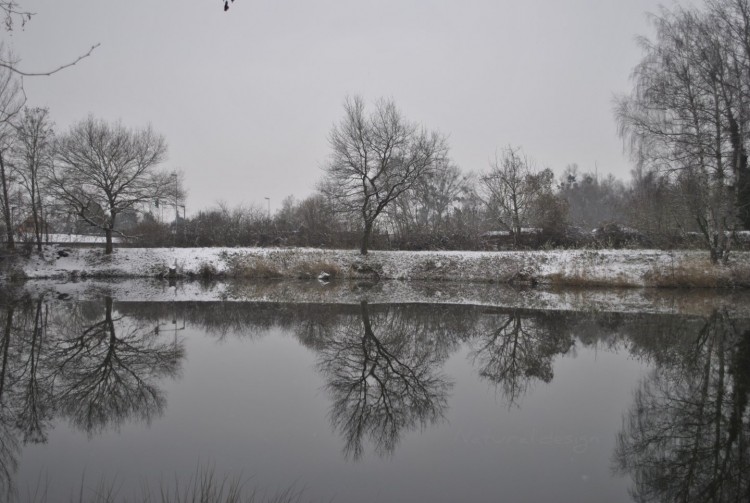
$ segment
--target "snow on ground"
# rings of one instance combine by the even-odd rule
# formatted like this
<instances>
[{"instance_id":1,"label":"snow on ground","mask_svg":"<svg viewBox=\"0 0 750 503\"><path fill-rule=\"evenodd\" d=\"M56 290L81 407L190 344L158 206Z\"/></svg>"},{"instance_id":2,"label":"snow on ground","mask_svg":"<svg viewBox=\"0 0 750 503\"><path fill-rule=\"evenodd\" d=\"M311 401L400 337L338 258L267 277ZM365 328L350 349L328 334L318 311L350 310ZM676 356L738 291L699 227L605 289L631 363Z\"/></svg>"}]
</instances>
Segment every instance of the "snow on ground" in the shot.
<instances>
[{"instance_id":1,"label":"snow on ground","mask_svg":"<svg viewBox=\"0 0 750 503\"><path fill-rule=\"evenodd\" d=\"M169 275L171 269L180 277L201 276L254 278L268 276L295 278L314 278L325 271L337 278L415 280L528 284L559 286L618 286L637 287L660 286L750 286L750 252L734 252L728 266L711 266L706 252L695 251L625 250L570 250L481 252L451 251L374 251L364 257L354 250L327 250L303 248L118 248L112 256L105 256L101 249L77 248L69 249L62 246L50 246L40 255L35 255L18 265L15 275L32 279L55 278L59 279L161 277Z\"/></svg>"},{"instance_id":2,"label":"snow on ground","mask_svg":"<svg viewBox=\"0 0 750 503\"><path fill-rule=\"evenodd\" d=\"M59 243L63 244L67 243L76 244L104 244L106 241L105 236L95 235L71 234L60 233L56 234L42 234L42 238L45 242L54 243ZM19 241L24 242L36 242L36 235L28 234L26 235L21 235ZM113 243L121 243L121 238L117 237L112 238Z\"/></svg>"}]
</instances>

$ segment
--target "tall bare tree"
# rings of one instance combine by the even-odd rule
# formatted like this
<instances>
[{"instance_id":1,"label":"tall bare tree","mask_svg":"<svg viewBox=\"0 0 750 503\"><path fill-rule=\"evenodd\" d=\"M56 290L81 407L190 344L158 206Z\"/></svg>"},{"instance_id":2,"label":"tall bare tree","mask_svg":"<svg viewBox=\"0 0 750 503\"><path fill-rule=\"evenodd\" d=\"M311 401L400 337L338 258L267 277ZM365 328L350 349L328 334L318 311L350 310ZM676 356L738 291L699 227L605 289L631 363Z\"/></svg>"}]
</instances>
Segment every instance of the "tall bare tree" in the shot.
<instances>
[{"instance_id":1,"label":"tall bare tree","mask_svg":"<svg viewBox=\"0 0 750 503\"><path fill-rule=\"evenodd\" d=\"M15 130L13 122L23 106L25 99L19 79L15 73L0 65L0 207L6 232L6 245L8 249L15 249L14 241L12 215L12 209L10 201L11 193L11 175L9 162L9 156L15 141ZM0 54L2 54L2 46L0 46Z\"/></svg>"},{"instance_id":2,"label":"tall bare tree","mask_svg":"<svg viewBox=\"0 0 750 503\"><path fill-rule=\"evenodd\" d=\"M637 161L647 168L669 174L681 189L685 202L690 208L714 262L727 260L731 245L729 233L738 227L750 225L750 215L744 216L750 204L748 180L747 151L750 129L750 5L749 0L716 0L709 3L708 8L686 8L664 9L653 18L656 32L653 40L641 39L644 57L634 71L634 88L630 94L618 100L616 112L622 136L628 140L630 149Z\"/></svg>"},{"instance_id":3,"label":"tall bare tree","mask_svg":"<svg viewBox=\"0 0 750 503\"><path fill-rule=\"evenodd\" d=\"M165 159L167 148L164 138L153 132L150 127L138 130L127 128L120 123L112 124L90 117L74 125L56 141L55 163L50 171L49 184L53 197L82 220L104 232L106 237L105 253L111 254L113 250L112 239L118 215L128 211L138 211L153 200L164 201L178 192L175 187L180 178L157 168Z\"/></svg>"},{"instance_id":4,"label":"tall bare tree","mask_svg":"<svg viewBox=\"0 0 750 503\"><path fill-rule=\"evenodd\" d=\"M31 216L34 228L34 237L39 251L41 251L43 226L46 222L43 200L42 184L52 163L53 131L48 109L44 108L26 108L18 121L17 132L17 143L15 160L18 177L26 195L31 211Z\"/></svg>"},{"instance_id":5,"label":"tall bare tree","mask_svg":"<svg viewBox=\"0 0 750 503\"><path fill-rule=\"evenodd\" d=\"M415 183L435 170L445 159L448 149L446 139L438 132L431 132L405 119L392 100L378 100L372 113L366 114L363 98L356 96L345 100L344 107L344 119L332 128L329 139L332 152L330 161L325 168L326 179L322 187L333 199L340 210L346 213L360 215L363 233L360 250L363 255L367 254L371 235L375 222L390 204L410 189Z\"/></svg>"}]
</instances>

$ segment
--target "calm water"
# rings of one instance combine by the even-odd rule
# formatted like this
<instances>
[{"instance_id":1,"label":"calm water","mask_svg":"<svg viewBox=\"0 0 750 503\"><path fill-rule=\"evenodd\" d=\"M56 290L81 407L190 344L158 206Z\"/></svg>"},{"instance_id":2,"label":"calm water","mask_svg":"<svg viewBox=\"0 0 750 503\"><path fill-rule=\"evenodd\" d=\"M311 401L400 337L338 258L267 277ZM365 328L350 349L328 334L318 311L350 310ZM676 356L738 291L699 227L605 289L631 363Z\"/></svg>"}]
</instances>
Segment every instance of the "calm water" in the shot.
<instances>
[{"instance_id":1,"label":"calm water","mask_svg":"<svg viewBox=\"0 0 750 503\"><path fill-rule=\"evenodd\" d=\"M294 486L310 501L546 501L564 502L689 501L746 501L750 491L748 394L750 390L750 323L719 310L705 316L582 313L417 304L312 305L238 302L134 302L106 297L84 303L30 295L0 303L0 490L23 500L34 487L47 486L50 501L65 500L83 484L87 491L103 480L113 482L124 497L147 487L189 478L198 467L211 466L218 474L247 477L250 485L270 494Z\"/></svg>"}]
</instances>

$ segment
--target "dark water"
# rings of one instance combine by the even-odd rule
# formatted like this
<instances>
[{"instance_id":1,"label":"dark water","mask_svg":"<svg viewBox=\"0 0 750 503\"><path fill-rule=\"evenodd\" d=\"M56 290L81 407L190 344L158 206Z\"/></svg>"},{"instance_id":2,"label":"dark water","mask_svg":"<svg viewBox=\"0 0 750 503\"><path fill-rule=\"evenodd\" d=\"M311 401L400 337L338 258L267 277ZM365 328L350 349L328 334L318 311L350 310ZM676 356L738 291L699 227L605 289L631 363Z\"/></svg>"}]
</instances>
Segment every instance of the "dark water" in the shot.
<instances>
[{"instance_id":1,"label":"dark water","mask_svg":"<svg viewBox=\"0 0 750 503\"><path fill-rule=\"evenodd\" d=\"M705 316L557 312L466 306L391 304L314 305L236 302L134 302L106 297L78 302L28 296L2 301L0 319L0 498L23 500L40 485L48 489L49 501L65 500L83 486L88 491L105 479L125 498L148 487L187 479L200 467L210 466L217 474L243 476L262 493L295 487L310 501L554 501L558 502L693 501L747 501L750 494L750 413L750 323L719 310Z\"/></svg>"}]
</instances>

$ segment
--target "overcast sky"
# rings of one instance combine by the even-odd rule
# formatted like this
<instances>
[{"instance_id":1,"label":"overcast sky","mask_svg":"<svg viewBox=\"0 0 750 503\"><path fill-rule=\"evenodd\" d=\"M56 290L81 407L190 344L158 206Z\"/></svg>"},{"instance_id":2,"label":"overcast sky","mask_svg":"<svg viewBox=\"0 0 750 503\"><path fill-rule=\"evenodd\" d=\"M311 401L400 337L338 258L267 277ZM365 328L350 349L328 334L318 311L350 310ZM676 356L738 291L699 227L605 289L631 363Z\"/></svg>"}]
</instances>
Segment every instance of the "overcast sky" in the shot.
<instances>
[{"instance_id":1,"label":"overcast sky","mask_svg":"<svg viewBox=\"0 0 750 503\"><path fill-rule=\"evenodd\" d=\"M236 0L225 14L221 0L21 0L22 5L37 14L24 30L4 35L27 71L45 70L77 57L95 43L102 44L91 57L52 77L26 78L25 87L30 105L48 107L59 131L90 114L138 128L149 123L169 141L169 168L180 168L186 175L188 214L223 200L230 204L264 204L269 196L274 211L286 195L305 197L313 191L328 154L327 132L341 116L344 96L359 93L369 102L381 97L392 97L406 117L449 135L452 159L465 171L484 171L497 149L509 144L520 146L541 165L559 172L574 161L583 169L628 178L631 166L618 137L612 111L612 96L630 89L630 72L642 55L634 36L652 33L645 13L657 11L660 1L646 0Z\"/></svg>"}]
</instances>

